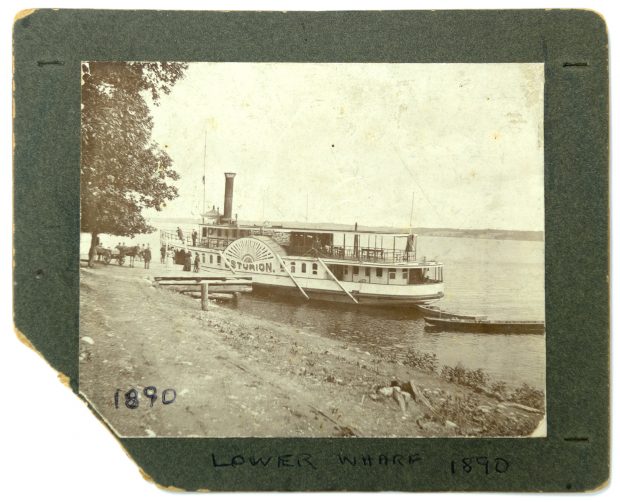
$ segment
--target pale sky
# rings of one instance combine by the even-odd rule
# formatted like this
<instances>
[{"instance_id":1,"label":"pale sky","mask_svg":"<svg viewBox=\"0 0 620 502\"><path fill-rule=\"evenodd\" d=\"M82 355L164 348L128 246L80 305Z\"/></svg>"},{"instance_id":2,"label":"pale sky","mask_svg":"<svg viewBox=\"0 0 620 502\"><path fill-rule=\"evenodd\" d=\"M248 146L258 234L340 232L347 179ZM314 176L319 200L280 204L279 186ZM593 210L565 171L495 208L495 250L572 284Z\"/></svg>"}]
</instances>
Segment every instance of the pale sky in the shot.
<instances>
[{"instance_id":1,"label":"pale sky","mask_svg":"<svg viewBox=\"0 0 620 502\"><path fill-rule=\"evenodd\" d=\"M413 226L544 230L543 161L543 94L544 72L542 63L472 64L294 63L191 63L184 77L153 111L155 125L152 138L168 151L180 176L179 197L157 216L178 217L198 216L202 208L203 155L206 135L207 206L216 205L223 211L224 171L236 172L233 212L242 220L305 221L308 200L308 221L408 228L413 191L415 195Z\"/></svg>"}]
</instances>

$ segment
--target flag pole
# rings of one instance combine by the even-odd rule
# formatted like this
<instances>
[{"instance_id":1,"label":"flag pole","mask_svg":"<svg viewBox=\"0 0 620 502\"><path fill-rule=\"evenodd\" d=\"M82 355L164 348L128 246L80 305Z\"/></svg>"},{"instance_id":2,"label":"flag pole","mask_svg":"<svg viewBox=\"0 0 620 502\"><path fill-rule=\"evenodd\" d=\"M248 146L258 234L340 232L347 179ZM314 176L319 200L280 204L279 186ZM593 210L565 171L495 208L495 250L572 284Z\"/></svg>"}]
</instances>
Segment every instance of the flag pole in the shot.
<instances>
[{"instance_id":1,"label":"flag pole","mask_svg":"<svg viewBox=\"0 0 620 502\"><path fill-rule=\"evenodd\" d=\"M202 180L203 184L203 194L202 215L202 221L204 224L204 216L206 212L206 131L205 129L204 139L204 143L203 164L203 176Z\"/></svg>"},{"instance_id":2,"label":"flag pole","mask_svg":"<svg viewBox=\"0 0 620 502\"><path fill-rule=\"evenodd\" d=\"M409 226L410 228L410 234L412 234L412 224L413 218L414 204L414 200L415 192L412 192L412 198L410 216Z\"/></svg>"}]
</instances>

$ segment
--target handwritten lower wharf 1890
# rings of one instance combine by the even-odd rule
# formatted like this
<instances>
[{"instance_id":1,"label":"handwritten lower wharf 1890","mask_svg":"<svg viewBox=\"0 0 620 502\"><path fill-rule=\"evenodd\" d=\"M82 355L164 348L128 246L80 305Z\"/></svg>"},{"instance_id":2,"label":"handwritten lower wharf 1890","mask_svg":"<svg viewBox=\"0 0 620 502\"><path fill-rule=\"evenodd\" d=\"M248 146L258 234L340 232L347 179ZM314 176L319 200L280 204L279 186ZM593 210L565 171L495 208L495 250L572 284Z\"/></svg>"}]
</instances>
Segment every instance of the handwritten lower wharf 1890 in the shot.
<instances>
[{"instance_id":1,"label":"handwritten lower wharf 1890","mask_svg":"<svg viewBox=\"0 0 620 502\"><path fill-rule=\"evenodd\" d=\"M374 468L382 470L391 468L400 469L406 469L411 472L421 473L425 465L427 469L434 470L438 468L453 477L466 476L478 476L505 475L510 469L512 462L501 456L475 455L449 459L435 458L426 463L421 453L361 453L357 454L341 452L331 455L315 455L308 453L265 454L234 454L210 453L210 466L217 469L222 468L268 468L277 469L298 468L314 470L318 470L322 467L337 468L360 468L365 469Z\"/></svg>"},{"instance_id":2,"label":"handwritten lower wharf 1890","mask_svg":"<svg viewBox=\"0 0 620 502\"><path fill-rule=\"evenodd\" d=\"M288 467L307 467L317 470L320 460L309 453L266 455L246 455L242 454L232 455L218 455L211 453L212 466L216 468L227 467L233 468L242 466L275 467L279 468ZM358 455L341 453L336 455L333 459L338 465L363 466L412 466L421 461L422 457L418 453L394 454L362 454Z\"/></svg>"}]
</instances>

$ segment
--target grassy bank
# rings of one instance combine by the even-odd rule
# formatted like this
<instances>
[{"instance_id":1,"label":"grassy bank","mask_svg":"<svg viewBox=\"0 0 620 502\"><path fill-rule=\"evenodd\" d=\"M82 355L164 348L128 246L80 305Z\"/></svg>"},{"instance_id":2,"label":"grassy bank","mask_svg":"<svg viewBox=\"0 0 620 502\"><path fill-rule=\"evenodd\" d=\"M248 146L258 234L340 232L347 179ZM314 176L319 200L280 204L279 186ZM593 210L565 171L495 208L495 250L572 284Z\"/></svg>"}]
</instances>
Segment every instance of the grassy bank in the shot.
<instances>
[{"instance_id":1,"label":"grassy bank","mask_svg":"<svg viewBox=\"0 0 620 502\"><path fill-rule=\"evenodd\" d=\"M81 270L80 364L80 390L115 430L129 436L263 436L330 437L346 436L399 437L530 435L543 419L542 408L525 404L512 390L505 395L491 385L471 385L474 373L453 368L452 373L432 364L433 356L410 352L405 361L370 353L289 325L259 318L240 311L214 306L207 312L201 312L198 301L154 286L150 278L160 272L155 262L150 270L113 266ZM175 389L177 400L167 406L144 397L144 388ZM124 393L133 387L140 396L138 408L124 407ZM114 396L119 388L121 399L117 409Z\"/></svg>"}]
</instances>

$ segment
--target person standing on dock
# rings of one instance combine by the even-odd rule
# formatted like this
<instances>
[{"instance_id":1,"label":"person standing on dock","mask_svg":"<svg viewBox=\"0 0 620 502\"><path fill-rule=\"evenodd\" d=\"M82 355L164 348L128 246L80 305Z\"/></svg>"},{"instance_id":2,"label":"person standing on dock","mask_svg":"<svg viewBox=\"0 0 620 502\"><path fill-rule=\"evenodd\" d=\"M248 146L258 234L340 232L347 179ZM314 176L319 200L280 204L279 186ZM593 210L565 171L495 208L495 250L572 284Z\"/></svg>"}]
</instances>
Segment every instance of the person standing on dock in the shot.
<instances>
[{"instance_id":1,"label":"person standing on dock","mask_svg":"<svg viewBox=\"0 0 620 502\"><path fill-rule=\"evenodd\" d=\"M164 245L162 245L160 250L161 258L161 263L164 264L166 260L166 246Z\"/></svg>"},{"instance_id":2,"label":"person standing on dock","mask_svg":"<svg viewBox=\"0 0 620 502\"><path fill-rule=\"evenodd\" d=\"M193 246L195 247L196 245L198 234L196 230L194 229L191 235L192 239Z\"/></svg>"},{"instance_id":3,"label":"person standing on dock","mask_svg":"<svg viewBox=\"0 0 620 502\"><path fill-rule=\"evenodd\" d=\"M185 254L184 259L184 266L183 270L191 272L192 270L192 255L191 251L187 251Z\"/></svg>"},{"instance_id":4,"label":"person standing on dock","mask_svg":"<svg viewBox=\"0 0 620 502\"><path fill-rule=\"evenodd\" d=\"M144 268L149 270L150 266L150 262L152 258L152 254L151 251L150 246L149 244L143 252L142 252L144 260Z\"/></svg>"},{"instance_id":5,"label":"person standing on dock","mask_svg":"<svg viewBox=\"0 0 620 502\"><path fill-rule=\"evenodd\" d=\"M194 272L199 272L200 262L200 257L198 251L195 256L194 263Z\"/></svg>"},{"instance_id":6,"label":"person standing on dock","mask_svg":"<svg viewBox=\"0 0 620 502\"><path fill-rule=\"evenodd\" d=\"M184 236L182 231L179 226L178 228L177 226L177 233L178 237L181 242L184 242Z\"/></svg>"},{"instance_id":7,"label":"person standing on dock","mask_svg":"<svg viewBox=\"0 0 620 502\"><path fill-rule=\"evenodd\" d=\"M173 261L173 252L171 248L167 246L166 249L166 254L165 261L166 268L168 271L171 267L172 269Z\"/></svg>"}]
</instances>

